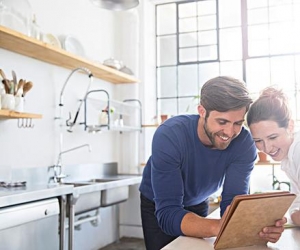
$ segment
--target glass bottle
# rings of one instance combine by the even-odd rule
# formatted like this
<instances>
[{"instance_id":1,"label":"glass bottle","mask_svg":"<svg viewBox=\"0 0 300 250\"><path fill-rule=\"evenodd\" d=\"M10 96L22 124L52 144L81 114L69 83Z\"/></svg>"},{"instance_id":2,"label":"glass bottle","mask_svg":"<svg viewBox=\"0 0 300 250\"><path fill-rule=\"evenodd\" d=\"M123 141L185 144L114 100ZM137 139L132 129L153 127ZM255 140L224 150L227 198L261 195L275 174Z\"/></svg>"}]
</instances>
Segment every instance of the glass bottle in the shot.
<instances>
[{"instance_id":1,"label":"glass bottle","mask_svg":"<svg viewBox=\"0 0 300 250\"><path fill-rule=\"evenodd\" d=\"M41 33L40 28L36 21L36 15L34 14L32 18L31 24L30 35L32 37L38 40L41 40Z\"/></svg>"}]
</instances>

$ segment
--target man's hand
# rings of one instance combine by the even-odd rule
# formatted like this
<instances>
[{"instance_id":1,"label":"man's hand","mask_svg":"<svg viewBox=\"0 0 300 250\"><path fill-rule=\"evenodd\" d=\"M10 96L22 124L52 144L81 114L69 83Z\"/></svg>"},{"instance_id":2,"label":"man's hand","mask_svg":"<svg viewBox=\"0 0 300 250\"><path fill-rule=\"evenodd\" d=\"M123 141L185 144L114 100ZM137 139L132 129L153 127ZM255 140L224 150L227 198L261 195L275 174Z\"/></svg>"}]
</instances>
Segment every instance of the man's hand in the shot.
<instances>
[{"instance_id":1,"label":"man's hand","mask_svg":"<svg viewBox=\"0 0 300 250\"><path fill-rule=\"evenodd\" d=\"M284 217L281 219L276 221L274 226L267 227L263 228L261 232L259 234L260 237L269 241L270 242L275 243L280 239L281 235L284 230L284 224L287 223L287 219Z\"/></svg>"}]
</instances>

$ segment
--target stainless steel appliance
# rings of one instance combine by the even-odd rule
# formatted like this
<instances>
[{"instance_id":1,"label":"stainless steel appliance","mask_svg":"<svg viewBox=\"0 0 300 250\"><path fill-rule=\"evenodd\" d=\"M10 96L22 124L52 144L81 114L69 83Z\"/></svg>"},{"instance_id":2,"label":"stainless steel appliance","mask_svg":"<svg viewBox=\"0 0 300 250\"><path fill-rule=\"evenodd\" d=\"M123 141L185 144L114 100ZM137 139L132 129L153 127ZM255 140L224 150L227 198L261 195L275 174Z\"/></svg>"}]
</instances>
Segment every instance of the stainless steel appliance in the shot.
<instances>
[{"instance_id":1,"label":"stainless steel appliance","mask_svg":"<svg viewBox=\"0 0 300 250\"><path fill-rule=\"evenodd\" d=\"M57 198L53 198L51 199L43 200L31 202L29 203L0 208L0 250L43 250L59 250L59 203Z\"/></svg>"}]
</instances>

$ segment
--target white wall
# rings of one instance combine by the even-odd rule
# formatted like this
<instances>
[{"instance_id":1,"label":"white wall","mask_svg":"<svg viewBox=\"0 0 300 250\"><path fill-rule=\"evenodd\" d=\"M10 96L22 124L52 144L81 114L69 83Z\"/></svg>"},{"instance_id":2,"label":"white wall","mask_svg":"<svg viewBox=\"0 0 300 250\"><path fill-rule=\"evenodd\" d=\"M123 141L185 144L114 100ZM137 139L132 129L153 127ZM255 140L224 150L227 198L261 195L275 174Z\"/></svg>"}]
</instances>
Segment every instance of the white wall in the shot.
<instances>
[{"instance_id":1,"label":"white wall","mask_svg":"<svg viewBox=\"0 0 300 250\"><path fill-rule=\"evenodd\" d=\"M32 12L36 14L37 21L43 31L47 33L51 33L58 36L73 35L79 39L83 45L88 58L102 62L103 60L115 55L115 48L119 45L115 39L115 16L114 12L99 8L93 6L89 0L76 0L78 1L67 0L61 1L57 0L51 1L29 0L32 7Z\"/></svg>"},{"instance_id":2,"label":"white wall","mask_svg":"<svg viewBox=\"0 0 300 250\"><path fill-rule=\"evenodd\" d=\"M144 39L140 40L144 32L139 29L144 29L143 25L139 23L140 15L144 12L142 1L139 7L135 10L123 12L114 12L92 6L89 0L56 0L50 1L42 0L29 0L33 12L36 16L38 24L43 32L61 37L72 34L82 43L87 58L101 62L110 57L122 60L128 67L132 69L137 77L142 79L140 84L134 84L116 85L94 78L91 89L106 89L113 99L120 100L127 98L143 98L144 71L145 61L140 59L145 56ZM17 127L17 120L0 119L0 167L24 168L37 167L46 167L56 163L59 150L60 121L55 119L59 114L59 97L62 86L71 72L70 70L46 63L5 50L0 49L0 67L11 79L11 69L17 73L17 77L32 81L34 85L31 91L26 95L25 112L42 114L44 118L35 120L33 129L23 129ZM136 172L140 161L138 153L140 134L130 135L121 135L117 132L110 132L98 134L88 134L84 132L82 125L77 125L72 133L68 133L63 127L63 150L87 143L91 144L92 152L88 152L85 148L63 155L63 163L67 165L71 164L86 163L119 162L121 172ZM64 92L64 123L70 110L73 116L88 84L89 80L85 74L75 73L70 80ZM112 239L107 235L114 235L114 232L105 231L103 237L102 245L108 244L107 239ZM83 121L83 108L77 121ZM139 215L138 204L133 204L134 208ZM135 203L139 202L137 198L133 198ZM126 230L122 234L126 235Z\"/></svg>"},{"instance_id":3,"label":"white wall","mask_svg":"<svg viewBox=\"0 0 300 250\"><path fill-rule=\"evenodd\" d=\"M0 66L9 77L12 69L16 71L17 77L32 81L34 85L32 90L26 95L25 112L39 113L43 115L42 120L34 120L35 129L17 129L17 121L2 119L0 123L0 140L4 143L0 143L0 151L7 157L2 157L0 165L10 165L14 167L49 166L56 161L59 148L59 122L53 119L59 115L58 101L61 88L71 71L8 51L1 49L0 54L1 62ZM115 21L114 12L94 7L87 0L75 1L70 0L64 1L45 1L31 0L31 5L42 31L58 36L72 34L83 44L87 57L101 62L114 55L116 48L121 44L115 40ZM81 128L76 128L74 133L65 133L63 149L67 149L85 143L90 143L93 149L92 154L83 149L78 152L64 155L63 160L66 165L78 162L105 162L118 160L118 153L116 149L116 140L119 134L113 133L104 133L91 136L84 132ZM77 108L79 99L82 98L90 79L85 74L75 73L70 80L66 88L64 95L66 119L68 111L74 112ZM114 99L114 85L95 78L91 89L105 88ZM78 120L83 122L83 108Z\"/></svg>"}]
</instances>

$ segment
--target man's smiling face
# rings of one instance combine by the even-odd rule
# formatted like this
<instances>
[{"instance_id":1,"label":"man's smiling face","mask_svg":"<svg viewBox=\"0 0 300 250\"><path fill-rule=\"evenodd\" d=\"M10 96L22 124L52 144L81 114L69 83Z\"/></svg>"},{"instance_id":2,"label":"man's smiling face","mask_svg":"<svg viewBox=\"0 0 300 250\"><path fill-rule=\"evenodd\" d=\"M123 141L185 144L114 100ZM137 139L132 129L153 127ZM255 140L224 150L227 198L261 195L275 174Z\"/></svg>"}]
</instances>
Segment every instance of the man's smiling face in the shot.
<instances>
[{"instance_id":1,"label":"man's smiling face","mask_svg":"<svg viewBox=\"0 0 300 250\"><path fill-rule=\"evenodd\" d=\"M244 121L244 117L246 112L246 108L244 107L240 109L225 112L211 111L207 117L207 112L204 107L200 105L198 109L200 117L198 125L198 135L202 143L209 147L215 148L216 149L223 150L227 148L232 140L238 136L241 131Z\"/></svg>"}]
</instances>

